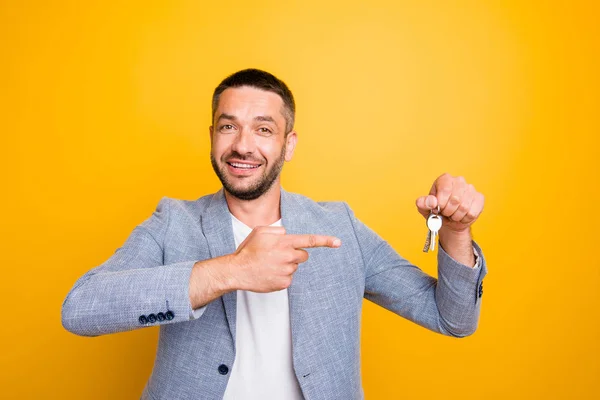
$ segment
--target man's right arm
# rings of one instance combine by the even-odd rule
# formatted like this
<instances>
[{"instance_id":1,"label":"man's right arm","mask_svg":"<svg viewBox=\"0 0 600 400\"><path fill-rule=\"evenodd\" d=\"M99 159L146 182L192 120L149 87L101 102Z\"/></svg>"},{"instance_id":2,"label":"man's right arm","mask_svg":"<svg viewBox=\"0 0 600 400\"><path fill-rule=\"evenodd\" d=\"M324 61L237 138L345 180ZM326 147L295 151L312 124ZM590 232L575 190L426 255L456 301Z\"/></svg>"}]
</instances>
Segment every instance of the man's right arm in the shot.
<instances>
[{"instance_id":1,"label":"man's right arm","mask_svg":"<svg viewBox=\"0 0 600 400\"><path fill-rule=\"evenodd\" d=\"M121 247L105 262L89 271L78 279L64 300L62 308L62 325L70 332L84 336L93 336L130 330L155 325L189 321L192 310L188 288L196 260L185 261L164 265L163 244L169 223L169 213L172 200L164 197L159 203L153 215L136 227Z\"/></svg>"},{"instance_id":2,"label":"man's right arm","mask_svg":"<svg viewBox=\"0 0 600 400\"><path fill-rule=\"evenodd\" d=\"M340 247L339 239L318 235L286 235L283 227L256 227L232 254L201 261L194 260L163 265L163 243L169 224L170 199L163 198L152 216L134 229L124 244L105 262L79 278L63 302L62 313L62 325L70 332L84 336L94 336L131 330L146 326L189 321L202 315L207 304L230 291L241 289L257 292L270 292L288 288L298 264L308 260L308 253L301 248L314 247Z\"/></svg>"}]
</instances>

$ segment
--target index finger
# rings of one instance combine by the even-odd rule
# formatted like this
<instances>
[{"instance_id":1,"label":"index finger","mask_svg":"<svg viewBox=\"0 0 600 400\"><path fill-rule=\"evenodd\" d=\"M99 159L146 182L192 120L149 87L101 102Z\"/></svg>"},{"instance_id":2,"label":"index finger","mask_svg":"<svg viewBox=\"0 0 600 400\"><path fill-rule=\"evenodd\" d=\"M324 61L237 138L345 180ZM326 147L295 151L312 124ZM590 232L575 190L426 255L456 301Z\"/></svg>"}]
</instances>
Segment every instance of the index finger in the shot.
<instances>
[{"instance_id":1,"label":"index finger","mask_svg":"<svg viewBox=\"0 0 600 400\"><path fill-rule=\"evenodd\" d=\"M341 240L337 238L332 236L312 234L291 234L286 236L290 239L292 247L296 249L306 248L323 247L327 247L336 248L341 246Z\"/></svg>"}]
</instances>

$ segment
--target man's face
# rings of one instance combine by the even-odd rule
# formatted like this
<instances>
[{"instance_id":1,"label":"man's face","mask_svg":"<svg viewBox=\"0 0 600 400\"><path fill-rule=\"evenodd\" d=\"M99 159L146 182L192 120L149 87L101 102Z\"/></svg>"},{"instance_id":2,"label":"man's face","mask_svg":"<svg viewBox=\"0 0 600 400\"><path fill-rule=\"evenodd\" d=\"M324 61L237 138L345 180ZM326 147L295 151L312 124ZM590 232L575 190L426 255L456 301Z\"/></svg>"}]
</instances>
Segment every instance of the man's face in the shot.
<instances>
[{"instance_id":1,"label":"man's face","mask_svg":"<svg viewBox=\"0 0 600 400\"><path fill-rule=\"evenodd\" d=\"M229 88L222 92L214 117L214 125L210 127L211 143L211 163L224 188L232 195L243 200L252 200L259 197L270 189L274 183L279 184L279 175L285 161L291 161L297 138L294 130L285 137L286 121L283 114L284 109L283 100L275 93L245 86L237 88Z\"/></svg>"}]
</instances>

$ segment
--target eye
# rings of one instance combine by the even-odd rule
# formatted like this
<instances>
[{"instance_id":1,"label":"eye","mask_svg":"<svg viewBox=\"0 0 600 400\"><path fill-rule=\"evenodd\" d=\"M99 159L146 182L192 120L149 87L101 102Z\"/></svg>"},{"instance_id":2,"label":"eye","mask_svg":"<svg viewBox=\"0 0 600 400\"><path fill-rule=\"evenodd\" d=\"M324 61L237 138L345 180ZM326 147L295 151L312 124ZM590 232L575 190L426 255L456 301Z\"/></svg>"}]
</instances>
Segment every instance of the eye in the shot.
<instances>
[{"instance_id":1,"label":"eye","mask_svg":"<svg viewBox=\"0 0 600 400\"><path fill-rule=\"evenodd\" d=\"M263 134L264 135L269 135L273 133L270 129L265 127L262 127L258 129L259 133Z\"/></svg>"},{"instance_id":2,"label":"eye","mask_svg":"<svg viewBox=\"0 0 600 400\"><path fill-rule=\"evenodd\" d=\"M230 124L224 124L219 127L219 131L224 132L226 132L234 130L234 126Z\"/></svg>"}]
</instances>

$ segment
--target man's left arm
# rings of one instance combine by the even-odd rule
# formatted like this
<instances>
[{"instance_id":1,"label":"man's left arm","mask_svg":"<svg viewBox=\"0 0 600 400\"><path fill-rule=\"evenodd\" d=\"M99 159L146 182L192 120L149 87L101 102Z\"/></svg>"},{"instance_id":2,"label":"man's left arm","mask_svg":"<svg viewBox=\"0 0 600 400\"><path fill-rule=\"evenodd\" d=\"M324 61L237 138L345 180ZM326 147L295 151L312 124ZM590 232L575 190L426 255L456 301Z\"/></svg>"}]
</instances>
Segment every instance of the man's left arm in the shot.
<instances>
[{"instance_id":1,"label":"man's left arm","mask_svg":"<svg viewBox=\"0 0 600 400\"><path fill-rule=\"evenodd\" d=\"M430 210L439 208L439 212L444 218L443 225L440 231L440 246L438 252L438 279L428 275L402 257L386 242L368 227L351 215L355 231L365 259L366 276L365 285L365 298L431 330L450 336L461 337L472 334L477 329L482 293L482 279L487 273L487 266L481 250L471 237L470 226L477 219L483 208L483 196L478 193L460 177L456 178L445 173L435 181L429 195L417 199L417 206L420 213L425 217L429 216Z\"/></svg>"}]
</instances>

